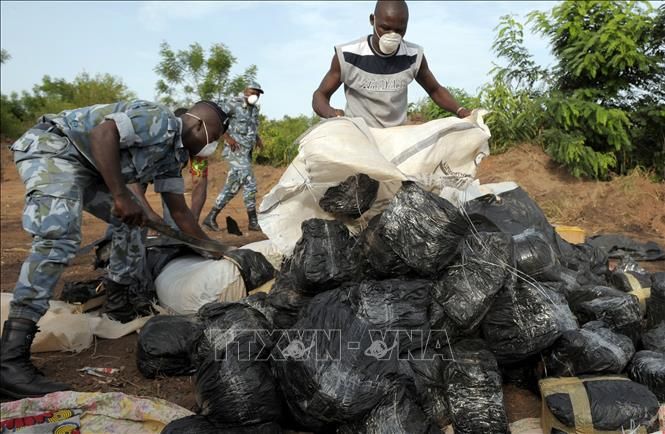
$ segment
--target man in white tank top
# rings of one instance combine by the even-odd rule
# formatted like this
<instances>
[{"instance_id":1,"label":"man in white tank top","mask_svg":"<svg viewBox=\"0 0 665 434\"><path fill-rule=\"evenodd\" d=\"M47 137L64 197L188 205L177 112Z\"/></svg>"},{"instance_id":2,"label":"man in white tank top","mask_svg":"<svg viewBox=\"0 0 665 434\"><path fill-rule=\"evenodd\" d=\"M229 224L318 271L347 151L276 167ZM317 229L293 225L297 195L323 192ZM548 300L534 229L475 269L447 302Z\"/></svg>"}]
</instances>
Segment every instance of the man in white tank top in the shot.
<instances>
[{"instance_id":1,"label":"man in white tank top","mask_svg":"<svg viewBox=\"0 0 665 434\"><path fill-rule=\"evenodd\" d=\"M407 85L415 79L419 83L438 106L461 117L470 115L470 110L460 106L447 89L439 84L429 68L421 47L402 39L407 30L408 18L408 8L405 1L385 1L377 1L374 12L370 17L370 23L373 27L373 34L348 43L336 46L330 69L324 77L318 89L314 92L312 104L314 111L323 118L341 116L362 117L370 127L391 127L405 124L408 102ZM344 111L330 107L330 97L343 84L347 103Z\"/></svg>"}]
</instances>

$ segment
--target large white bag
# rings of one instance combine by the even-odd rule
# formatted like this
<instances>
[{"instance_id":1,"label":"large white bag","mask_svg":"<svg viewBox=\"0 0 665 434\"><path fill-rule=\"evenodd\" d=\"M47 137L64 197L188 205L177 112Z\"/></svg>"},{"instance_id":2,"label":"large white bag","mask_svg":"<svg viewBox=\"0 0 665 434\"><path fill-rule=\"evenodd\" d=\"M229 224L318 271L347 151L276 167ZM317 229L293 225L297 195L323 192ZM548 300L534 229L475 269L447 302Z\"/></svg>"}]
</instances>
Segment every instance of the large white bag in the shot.
<instances>
[{"instance_id":1,"label":"large white bag","mask_svg":"<svg viewBox=\"0 0 665 434\"><path fill-rule=\"evenodd\" d=\"M207 303L216 301L225 302L238 301L247 295L243 279L237 266L232 262L224 259L218 260L205 259L199 256L183 256L170 261L162 270L155 280L155 286L160 305L177 314L187 314L196 313L200 307Z\"/></svg>"},{"instance_id":2,"label":"large white bag","mask_svg":"<svg viewBox=\"0 0 665 434\"><path fill-rule=\"evenodd\" d=\"M400 188L402 181L413 180L425 188L438 194L445 185L461 187L473 181L479 161L489 154L489 130L482 120L483 110L477 110L467 119L447 118L435 120L424 124L381 129L371 128L360 118L337 118L325 120L305 132L298 140L299 152L280 180L264 198L259 208L259 221L263 231L284 255L290 255L301 234L301 222L311 218L334 219L334 216L322 210L317 204L328 188L335 186L351 175L363 173L380 182L377 197L371 208L356 221L346 223L352 232L360 231L371 217L381 212Z\"/></svg>"}]
</instances>

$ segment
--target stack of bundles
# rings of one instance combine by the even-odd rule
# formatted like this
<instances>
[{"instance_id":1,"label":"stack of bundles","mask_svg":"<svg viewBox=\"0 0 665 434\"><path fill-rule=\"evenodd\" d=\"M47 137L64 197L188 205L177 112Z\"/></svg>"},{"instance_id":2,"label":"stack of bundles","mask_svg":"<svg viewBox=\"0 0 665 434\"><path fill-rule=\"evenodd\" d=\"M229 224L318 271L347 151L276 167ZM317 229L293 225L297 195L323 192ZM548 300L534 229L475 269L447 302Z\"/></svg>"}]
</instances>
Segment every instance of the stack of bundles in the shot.
<instances>
[{"instance_id":1,"label":"stack of bundles","mask_svg":"<svg viewBox=\"0 0 665 434\"><path fill-rule=\"evenodd\" d=\"M293 255L283 262L270 293L253 295L238 303L206 305L197 316L202 331L195 347L196 386L201 415L176 421L172 431L271 432L282 427L301 431L433 433L451 423L457 433L508 432L501 387L504 380L532 386L541 360L548 378L540 382L547 432L574 432L577 426L601 431L648 425L656 414L663 381L662 345L665 323L655 322L647 333L642 334L643 315L636 296L612 287L606 255L589 245L572 246L559 238L536 204L521 189L471 200L463 210L407 181L382 213L363 221L362 207L355 214L344 206L344 188L372 191L372 183L358 176L332 192L325 206L346 218L357 218L368 225L354 237L340 221L313 219L305 221ZM647 301L647 311L656 320L660 315L658 294ZM654 274L656 294L663 277ZM635 381L609 376L628 373ZM607 375L580 380L576 375Z\"/></svg>"}]
</instances>

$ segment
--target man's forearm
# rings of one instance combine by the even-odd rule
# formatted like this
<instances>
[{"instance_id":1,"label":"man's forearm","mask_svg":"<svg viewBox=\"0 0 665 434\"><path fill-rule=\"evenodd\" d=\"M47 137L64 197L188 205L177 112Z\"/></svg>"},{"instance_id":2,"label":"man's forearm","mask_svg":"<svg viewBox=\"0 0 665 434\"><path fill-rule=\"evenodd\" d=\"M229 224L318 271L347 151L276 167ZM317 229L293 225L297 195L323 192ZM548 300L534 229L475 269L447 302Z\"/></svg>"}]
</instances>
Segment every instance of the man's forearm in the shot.
<instances>
[{"instance_id":1,"label":"man's forearm","mask_svg":"<svg viewBox=\"0 0 665 434\"><path fill-rule=\"evenodd\" d=\"M192 200L191 211L196 221L198 222L200 217L201 212L206 200L207 192L207 177L193 177Z\"/></svg>"},{"instance_id":2,"label":"man's forearm","mask_svg":"<svg viewBox=\"0 0 665 434\"><path fill-rule=\"evenodd\" d=\"M334 109L330 104L330 99L325 96L321 91L318 90L314 92L312 105L314 110L316 114L323 118L331 118L336 116L337 114Z\"/></svg>"},{"instance_id":3,"label":"man's forearm","mask_svg":"<svg viewBox=\"0 0 665 434\"><path fill-rule=\"evenodd\" d=\"M189 209L184 210L186 211L170 212L179 229L185 233L200 239L206 240L209 239L208 235L201 229L192 213Z\"/></svg>"},{"instance_id":4,"label":"man's forearm","mask_svg":"<svg viewBox=\"0 0 665 434\"><path fill-rule=\"evenodd\" d=\"M430 96L437 105L443 109L455 114L457 110L460 106L450 92L444 87L440 86L437 90L433 92Z\"/></svg>"}]
</instances>

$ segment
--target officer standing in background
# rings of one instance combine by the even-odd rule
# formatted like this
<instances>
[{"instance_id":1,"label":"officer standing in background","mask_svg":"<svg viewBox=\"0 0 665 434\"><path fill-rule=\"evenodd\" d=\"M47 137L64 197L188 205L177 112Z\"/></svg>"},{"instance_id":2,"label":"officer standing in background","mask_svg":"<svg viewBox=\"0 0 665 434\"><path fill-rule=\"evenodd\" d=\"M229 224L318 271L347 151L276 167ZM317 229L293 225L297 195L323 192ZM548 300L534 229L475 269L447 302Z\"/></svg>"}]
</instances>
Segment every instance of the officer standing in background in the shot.
<instances>
[{"instance_id":1,"label":"officer standing in background","mask_svg":"<svg viewBox=\"0 0 665 434\"><path fill-rule=\"evenodd\" d=\"M256 180L252 168L252 153L254 146L261 149L263 144L258 134L259 116L258 99L264 92L258 82L252 82L241 94L228 100L221 106L230 118L229 128L224 137L226 145L222 155L229 162L229 172L223 189L216 199L211 210L202 224L213 231L220 231L216 219L220 212L243 186L243 197L248 216L249 224L247 228L251 231L260 231L256 211L256 197L257 189Z\"/></svg>"}]
</instances>

